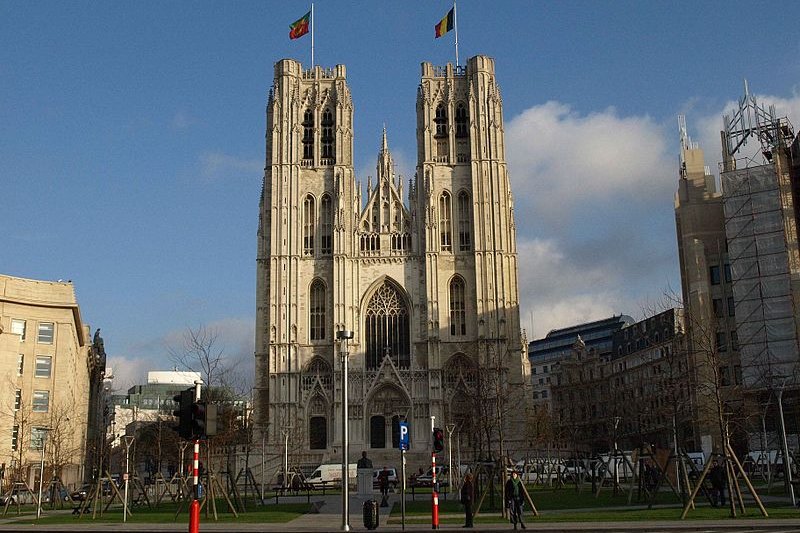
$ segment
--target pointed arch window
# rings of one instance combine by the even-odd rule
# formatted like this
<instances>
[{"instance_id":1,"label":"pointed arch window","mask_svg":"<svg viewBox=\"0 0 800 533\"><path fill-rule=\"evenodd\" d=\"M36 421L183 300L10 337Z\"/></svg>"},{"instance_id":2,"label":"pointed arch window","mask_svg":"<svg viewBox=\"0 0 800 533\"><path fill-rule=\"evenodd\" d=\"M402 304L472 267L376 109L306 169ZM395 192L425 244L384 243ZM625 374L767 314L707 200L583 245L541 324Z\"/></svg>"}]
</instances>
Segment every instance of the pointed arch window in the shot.
<instances>
[{"instance_id":1,"label":"pointed arch window","mask_svg":"<svg viewBox=\"0 0 800 533\"><path fill-rule=\"evenodd\" d=\"M331 197L327 194L324 194L321 201L320 218L321 255L330 255L332 252L332 233L333 217Z\"/></svg>"},{"instance_id":2,"label":"pointed arch window","mask_svg":"<svg viewBox=\"0 0 800 533\"><path fill-rule=\"evenodd\" d=\"M407 369L410 365L410 343L409 314L404 300L398 291L392 284L384 282L371 298L366 311L366 365L368 369L377 369L383 358L387 353L398 367Z\"/></svg>"},{"instance_id":3,"label":"pointed arch window","mask_svg":"<svg viewBox=\"0 0 800 533\"><path fill-rule=\"evenodd\" d=\"M314 238L316 221L315 218L315 201L313 196L309 194L305 197L303 205L303 245L304 255L314 255Z\"/></svg>"},{"instance_id":4,"label":"pointed arch window","mask_svg":"<svg viewBox=\"0 0 800 533\"><path fill-rule=\"evenodd\" d=\"M314 143L314 117L312 109L306 109L304 113L302 125L303 127L303 137L302 141L303 149L303 159L309 163L313 161Z\"/></svg>"},{"instance_id":5,"label":"pointed arch window","mask_svg":"<svg viewBox=\"0 0 800 533\"><path fill-rule=\"evenodd\" d=\"M444 251L452 251L452 234L451 230L452 208L451 197L449 193L444 191L440 197L439 216L440 242L441 249Z\"/></svg>"},{"instance_id":6,"label":"pointed arch window","mask_svg":"<svg viewBox=\"0 0 800 533\"><path fill-rule=\"evenodd\" d=\"M471 223L470 200L469 194L465 191L461 191L458 196L458 223L459 245L459 251L471 251Z\"/></svg>"},{"instance_id":7,"label":"pointed arch window","mask_svg":"<svg viewBox=\"0 0 800 533\"><path fill-rule=\"evenodd\" d=\"M458 277L454 277L450 284L449 291L450 313L450 332L451 336L466 336L465 295L465 284L462 278Z\"/></svg>"},{"instance_id":8,"label":"pointed arch window","mask_svg":"<svg viewBox=\"0 0 800 533\"><path fill-rule=\"evenodd\" d=\"M459 102L456 107L455 114L455 136L461 138L469 136L469 118L467 109L463 102Z\"/></svg>"},{"instance_id":9,"label":"pointed arch window","mask_svg":"<svg viewBox=\"0 0 800 533\"><path fill-rule=\"evenodd\" d=\"M437 105L435 112L434 125L435 123L435 137L437 138L446 137L448 132L447 131L447 111L443 103Z\"/></svg>"},{"instance_id":10,"label":"pointed arch window","mask_svg":"<svg viewBox=\"0 0 800 533\"><path fill-rule=\"evenodd\" d=\"M325 340L326 302L326 290L322 280L316 280L311 284L310 297L310 341Z\"/></svg>"},{"instance_id":11,"label":"pointed arch window","mask_svg":"<svg viewBox=\"0 0 800 533\"><path fill-rule=\"evenodd\" d=\"M326 109L323 113L321 125L322 127L321 145L322 151L322 165L333 165L335 161L335 148L334 121L333 114L330 109Z\"/></svg>"}]
</instances>

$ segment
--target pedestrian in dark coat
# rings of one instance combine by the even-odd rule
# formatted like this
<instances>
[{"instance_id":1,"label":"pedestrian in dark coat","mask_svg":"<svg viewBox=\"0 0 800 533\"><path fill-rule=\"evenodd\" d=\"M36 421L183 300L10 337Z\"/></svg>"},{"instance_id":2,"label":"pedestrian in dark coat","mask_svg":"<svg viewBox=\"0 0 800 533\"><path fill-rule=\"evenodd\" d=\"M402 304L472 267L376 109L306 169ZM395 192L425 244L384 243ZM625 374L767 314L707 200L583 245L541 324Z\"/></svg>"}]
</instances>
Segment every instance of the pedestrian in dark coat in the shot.
<instances>
[{"instance_id":1,"label":"pedestrian in dark coat","mask_svg":"<svg viewBox=\"0 0 800 533\"><path fill-rule=\"evenodd\" d=\"M465 525L462 527L469 528L473 528L473 513L474 491L473 477L468 472L464 479L464 483L461 489L460 498L461 503L464 505L465 515Z\"/></svg>"},{"instance_id":2,"label":"pedestrian in dark coat","mask_svg":"<svg viewBox=\"0 0 800 533\"><path fill-rule=\"evenodd\" d=\"M524 488L516 470L514 470L505 485L505 502L510 514L510 519L516 531L518 522L523 529L526 529L523 519Z\"/></svg>"},{"instance_id":3,"label":"pedestrian in dark coat","mask_svg":"<svg viewBox=\"0 0 800 533\"><path fill-rule=\"evenodd\" d=\"M711 469L708 475L711 482L714 502L713 503L714 506L725 506L725 500L726 474L723 466L721 465L715 460Z\"/></svg>"}]
</instances>

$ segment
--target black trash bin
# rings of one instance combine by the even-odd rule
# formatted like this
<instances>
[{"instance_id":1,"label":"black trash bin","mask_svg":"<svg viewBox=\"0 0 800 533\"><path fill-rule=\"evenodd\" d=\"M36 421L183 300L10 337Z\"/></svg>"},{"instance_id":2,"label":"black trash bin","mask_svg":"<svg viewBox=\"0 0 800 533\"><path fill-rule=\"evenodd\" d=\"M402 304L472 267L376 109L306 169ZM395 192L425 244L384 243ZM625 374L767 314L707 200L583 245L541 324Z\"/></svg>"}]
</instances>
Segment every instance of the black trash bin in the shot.
<instances>
[{"instance_id":1,"label":"black trash bin","mask_svg":"<svg viewBox=\"0 0 800 533\"><path fill-rule=\"evenodd\" d=\"M363 517L364 527L369 530L373 530L377 528L379 524L379 509L378 502L373 499L364 502L363 507Z\"/></svg>"}]
</instances>

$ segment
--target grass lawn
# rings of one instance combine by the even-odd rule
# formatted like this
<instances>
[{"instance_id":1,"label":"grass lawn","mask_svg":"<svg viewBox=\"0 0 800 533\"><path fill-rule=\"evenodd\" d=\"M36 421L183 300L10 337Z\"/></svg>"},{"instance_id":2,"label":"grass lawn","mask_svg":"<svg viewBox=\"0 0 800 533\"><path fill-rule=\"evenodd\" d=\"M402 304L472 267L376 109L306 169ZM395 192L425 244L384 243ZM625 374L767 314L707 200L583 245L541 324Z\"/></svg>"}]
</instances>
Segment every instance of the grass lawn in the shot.
<instances>
[{"instance_id":1,"label":"grass lawn","mask_svg":"<svg viewBox=\"0 0 800 533\"><path fill-rule=\"evenodd\" d=\"M580 493L568 488L552 489L528 487L531 497L541 515L535 518L529 514L530 509L525 506L531 521L564 522L658 520L679 520L682 510L679 499L671 492L661 492L656 499L655 505L672 505L668 508L643 509L647 502L637 502L635 491L631 509L619 509L627 506L627 493L619 493L615 497L611 490L604 489L597 498L587 489ZM430 523L431 503L429 498L424 500L419 498L415 501L406 501L406 523ZM448 524L464 523L463 508L459 502L453 500L445 501L439 499L440 522ZM698 499L699 507L689 511L686 520L729 519L729 508L713 508L703 503ZM481 523L496 523L505 521L499 514L501 497L495 493L494 498L495 507L491 508L488 494L475 521ZM765 504L770 518L800 518L800 511L782 503ZM756 504L747 502L745 515L736 515L740 518L762 518ZM400 505L395 503L392 510L391 519L393 524L400 523Z\"/></svg>"},{"instance_id":2,"label":"grass lawn","mask_svg":"<svg viewBox=\"0 0 800 533\"><path fill-rule=\"evenodd\" d=\"M311 511L311 505L304 503L269 504L264 508L250 504L247 512L240 512L237 518L227 511L227 504L222 500L217 500L218 522L259 523L285 523ZM67 512L43 509L43 517L37 521L35 517L36 507L23 508L23 512L32 513L22 515L13 523L28 524L36 523L45 524L76 524L81 522L122 523L122 507L118 504L114 504L107 512L93 520L91 514L86 514L80 518ZM173 503L164 503L157 509L149 509L145 507L134 507L127 521L131 523L157 523L188 522L188 513L186 505L176 520L177 505ZM214 520L212 514L206 519L206 508L201 509L201 520ZM9 513L5 518L15 518L15 514Z\"/></svg>"}]
</instances>

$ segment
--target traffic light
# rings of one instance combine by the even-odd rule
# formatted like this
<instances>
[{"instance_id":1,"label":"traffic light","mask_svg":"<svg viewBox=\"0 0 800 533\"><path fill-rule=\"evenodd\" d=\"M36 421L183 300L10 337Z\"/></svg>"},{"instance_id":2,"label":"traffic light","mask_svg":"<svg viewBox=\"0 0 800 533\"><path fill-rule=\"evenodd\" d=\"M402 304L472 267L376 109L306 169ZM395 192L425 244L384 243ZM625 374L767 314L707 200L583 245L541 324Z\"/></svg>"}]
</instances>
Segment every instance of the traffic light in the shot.
<instances>
[{"instance_id":1,"label":"traffic light","mask_svg":"<svg viewBox=\"0 0 800 533\"><path fill-rule=\"evenodd\" d=\"M196 439L205 439L209 436L214 436L217 432L217 405L202 401L191 403L191 438Z\"/></svg>"},{"instance_id":2,"label":"traffic light","mask_svg":"<svg viewBox=\"0 0 800 533\"><path fill-rule=\"evenodd\" d=\"M434 452L438 453L444 451L444 434L441 428L433 428L433 448Z\"/></svg>"},{"instance_id":3,"label":"traffic light","mask_svg":"<svg viewBox=\"0 0 800 533\"><path fill-rule=\"evenodd\" d=\"M191 406L191 434L193 439L202 439L206 437L206 406L205 402L194 402Z\"/></svg>"},{"instance_id":4,"label":"traffic light","mask_svg":"<svg viewBox=\"0 0 800 533\"><path fill-rule=\"evenodd\" d=\"M195 392L193 388L188 388L172 398L177 404L177 409L173 411L173 415L178 418L178 425L174 428L178 433L181 438L189 440L192 438L192 404Z\"/></svg>"}]
</instances>

